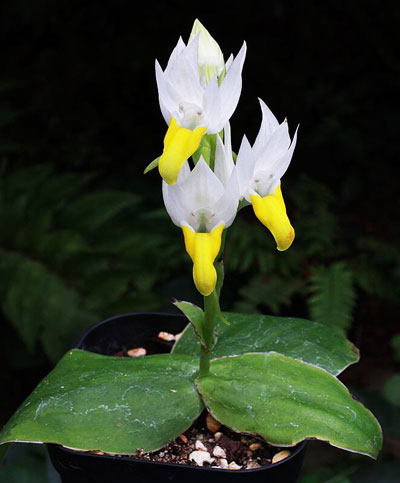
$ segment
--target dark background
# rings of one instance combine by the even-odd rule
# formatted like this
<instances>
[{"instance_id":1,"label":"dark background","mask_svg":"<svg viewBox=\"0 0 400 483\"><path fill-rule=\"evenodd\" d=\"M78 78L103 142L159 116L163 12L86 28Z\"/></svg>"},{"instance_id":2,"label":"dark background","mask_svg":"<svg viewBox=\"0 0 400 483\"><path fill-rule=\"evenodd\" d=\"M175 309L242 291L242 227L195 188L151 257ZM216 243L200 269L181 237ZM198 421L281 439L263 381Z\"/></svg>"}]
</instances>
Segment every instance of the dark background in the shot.
<instances>
[{"instance_id":1,"label":"dark background","mask_svg":"<svg viewBox=\"0 0 400 483\"><path fill-rule=\"evenodd\" d=\"M379 417L386 433L385 446L377 465L319 443L310 453L304 475L304 482L395 481L400 451L400 431L398 427L399 383L392 379L399 371L398 327L400 266L398 209L399 115L397 105L399 85L398 29L400 14L395 2L284 1L209 3L195 7L183 1L147 2L135 7L132 2L2 0L0 4L1 57L0 66L0 220L1 370L1 422L6 420L86 326L111 314L139 310L169 310L172 296L197 301L180 233L164 214L158 173L142 174L147 164L160 154L166 126L159 110L154 68L156 57L164 68L180 34L187 41L194 18L199 18L219 43L226 57L237 53L245 39L248 47L241 100L232 118L233 149L237 151L244 132L253 143L262 118L256 97L262 97L280 121L287 117L291 132L300 124L298 145L282 186L297 239L286 255L276 254L270 235L254 221L250 208L241 213L226 248L227 279L223 302L226 309L295 315L320 320L328 305L341 308L329 324L338 325L361 350L362 361L343 375L343 381L364 397ZM41 466L40 454L25 458Z\"/></svg>"}]
</instances>

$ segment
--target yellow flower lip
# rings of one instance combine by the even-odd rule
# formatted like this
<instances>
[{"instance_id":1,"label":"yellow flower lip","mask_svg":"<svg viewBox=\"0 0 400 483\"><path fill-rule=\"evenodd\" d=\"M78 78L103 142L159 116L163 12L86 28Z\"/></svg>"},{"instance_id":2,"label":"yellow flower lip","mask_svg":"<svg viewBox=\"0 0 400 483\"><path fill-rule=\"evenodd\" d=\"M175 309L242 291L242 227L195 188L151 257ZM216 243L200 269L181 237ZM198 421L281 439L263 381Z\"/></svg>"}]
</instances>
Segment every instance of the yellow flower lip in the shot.
<instances>
[{"instance_id":1,"label":"yellow flower lip","mask_svg":"<svg viewBox=\"0 0 400 483\"><path fill-rule=\"evenodd\" d=\"M286 209L281 190L280 185L277 188L273 194L262 197L257 194L250 195L251 201L255 214L262 224L268 228L274 237L279 251L285 251L290 247L295 237L295 232L286 213Z\"/></svg>"},{"instance_id":2,"label":"yellow flower lip","mask_svg":"<svg viewBox=\"0 0 400 483\"><path fill-rule=\"evenodd\" d=\"M208 127L198 127L192 130L179 126L176 119L172 118L170 124L164 139L164 150L159 160L158 166L160 174L167 184L172 185L176 183L179 173L183 165L188 158L195 153L199 146L202 138Z\"/></svg>"},{"instance_id":3,"label":"yellow flower lip","mask_svg":"<svg viewBox=\"0 0 400 483\"><path fill-rule=\"evenodd\" d=\"M182 225L186 250L193 262L193 278L197 289L202 295L207 296L211 294L216 286L217 278L217 274L214 266L214 262L220 250L222 233L225 225L221 223L208 233L196 233L189 225Z\"/></svg>"}]
</instances>

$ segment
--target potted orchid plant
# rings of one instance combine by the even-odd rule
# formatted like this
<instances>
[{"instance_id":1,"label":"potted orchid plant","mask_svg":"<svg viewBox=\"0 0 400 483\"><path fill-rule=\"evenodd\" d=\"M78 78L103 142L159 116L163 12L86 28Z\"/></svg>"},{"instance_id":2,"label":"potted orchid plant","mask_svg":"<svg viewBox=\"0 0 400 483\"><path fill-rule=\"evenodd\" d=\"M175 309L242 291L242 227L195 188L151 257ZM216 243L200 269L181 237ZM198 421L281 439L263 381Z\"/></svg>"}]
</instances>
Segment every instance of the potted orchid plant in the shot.
<instances>
[{"instance_id":1,"label":"potted orchid plant","mask_svg":"<svg viewBox=\"0 0 400 483\"><path fill-rule=\"evenodd\" d=\"M291 140L286 119L280 123L260 98L262 120L258 135L252 146L244 135L237 155L232 152L230 122L241 94L243 66L246 54L245 42L236 56L225 61L219 46L197 19L187 45L180 38L164 70L156 61L156 75L161 111L168 126L162 154L147 167L145 173L157 167L162 178L162 193L166 209L174 224L181 228L187 253L192 261L194 285L205 300L202 308L185 301L174 301L189 322L169 353L129 358L112 357L78 349L70 350L20 407L0 433L0 443L16 442L53 443L78 451L101 452L101 456L143 454L158 451L187 431L205 409L216 424L280 448L292 448L307 439L319 439L339 448L376 458L382 445L382 429L372 413L353 397L336 376L358 360L358 351L343 335L328 327L301 319L221 312L219 302L224 276L223 256L226 233L240 210L250 205L259 221L272 233L279 251L285 251L292 245L295 233L287 214L281 188L281 179L289 166L296 144L297 130ZM216 467L216 458L203 461ZM236 473L253 471L236 467Z\"/></svg>"}]
</instances>

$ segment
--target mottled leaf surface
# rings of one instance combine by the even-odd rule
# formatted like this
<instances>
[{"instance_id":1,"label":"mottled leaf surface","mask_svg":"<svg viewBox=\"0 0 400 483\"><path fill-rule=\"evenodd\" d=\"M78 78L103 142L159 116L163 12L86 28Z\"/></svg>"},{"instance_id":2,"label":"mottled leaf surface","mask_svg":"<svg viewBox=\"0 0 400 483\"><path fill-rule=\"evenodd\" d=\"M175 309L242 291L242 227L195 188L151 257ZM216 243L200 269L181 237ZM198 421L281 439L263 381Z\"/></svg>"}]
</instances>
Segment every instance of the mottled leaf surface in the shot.
<instances>
[{"instance_id":1,"label":"mottled leaf surface","mask_svg":"<svg viewBox=\"0 0 400 483\"><path fill-rule=\"evenodd\" d=\"M224 317L229 321L230 326L217 321L217 341L213 350L213 357L217 358L229 355L237 355L249 352L265 352L274 351L321 367L336 375L343 371L346 367L358 361L359 357L358 350L353 344L337 331L321 324L303 319L268 316L258 314L252 315L233 313L224 313ZM173 353L190 355L199 353L199 342L192 328L188 327L173 348Z\"/></svg>"},{"instance_id":2,"label":"mottled leaf surface","mask_svg":"<svg viewBox=\"0 0 400 483\"><path fill-rule=\"evenodd\" d=\"M78 350L74 350L67 353L56 367L39 385L17 411L4 428L0 435L0 443L11 442L51 442L82 450L97 450L120 454L133 454L140 448L149 451L160 448L185 431L200 414L203 404L194 386L194 379L197 368L197 362L186 356L159 354L136 359L105 356Z\"/></svg>"},{"instance_id":3,"label":"mottled leaf surface","mask_svg":"<svg viewBox=\"0 0 400 483\"><path fill-rule=\"evenodd\" d=\"M346 387L328 372L312 365L274 352L259 354L247 354L215 360L211 363L211 375L197 380L196 384L208 408L216 419L237 431L261 436L272 444L280 446L292 446L307 438L316 438L328 442L337 447L364 454L372 457L376 457L382 445L382 433L379 424L371 412L360 403L354 400Z\"/></svg>"}]
</instances>

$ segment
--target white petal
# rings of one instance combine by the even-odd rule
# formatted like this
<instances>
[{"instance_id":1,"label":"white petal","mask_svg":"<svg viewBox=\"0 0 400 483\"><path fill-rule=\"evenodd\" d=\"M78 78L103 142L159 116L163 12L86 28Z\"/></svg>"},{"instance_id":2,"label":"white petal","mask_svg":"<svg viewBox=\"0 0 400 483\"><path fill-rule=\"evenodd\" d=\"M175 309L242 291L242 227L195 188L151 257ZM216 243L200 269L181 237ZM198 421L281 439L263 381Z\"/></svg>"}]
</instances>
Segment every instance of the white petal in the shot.
<instances>
[{"instance_id":1,"label":"white petal","mask_svg":"<svg viewBox=\"0 0 400 483\"><path fill-rule=\"evenodd\" d=\"M167 68L164 73L167 80L182 101L191 103L201 105L203 96L203 89L200 83L197 61L198 35L188 44L188 46L175 56L172 62L169 63Z\"/></svg>"},{"instance_id":2,"label":"white petal","mask_svg":"<svg viewBox=\"0 0 400 483\"><path fill-rule=\"evenodd\" d=\"M176 45L171 54L166 68L166 72L168 72L168 70L172 64L176 61L176 59L182 52L186 47L186 45L182 39L182 37L180 37Z\"/></svg>"},{"instance_id":3,"label":"white petal","mask_svg":"<svg viewBox=\"0 0 400 483\"><path fill-rule=\"evenodd\" d=\"M215 119L219 119L222 110L221 101L220 89L217 77L213 77L209 82L206 88L204 93L203 100L204 113L206 121L207 126L215 124ZM209 128L207 132L210 132Z\"/></svg>"},{"instance_id":4,"label":"white petal","mask_svg":"<svg viewBox=\"0 0 400 483\"><path fill-rule=\"evenodd\" d=\"M253 148L256 158L259 156L261 147L266 143L268 139L274 131L278 129L279 124L276 118L271 111L263 101L259 98L260 105L262 112L262 121L260 129L255 142Z\"/></svg>"},{"instance_id":5,"label":"white petal","mask_svg":"<svg viewBox=\"0 0 400 483\"><path fill-rule=\"evenodd\" d=\"M254 172L255 166L255 158L252 149L248 140L246 136L243 136L242 142L239 150L236 165L237 176L239 184L240 198L246 197L248 188Z\"/></svg>"},{"instance_id":6,"label":"white petal","mask_svg":"<svg viewBox=\"0 0 400 483\"><path fill-rule=\"evenodd\" d=\"M173 97L173 91L168 88L168 84L165 78L165 76L157 60L156 59L155 67L156 75L156 79L158 91L160 107L163 116L167 124L169 124L172 112L176 110L179 103L177 99Z\"/></svg>"},{"instance_id":7,"label":"white petal","mask_svg":"<svg viewBox=\"0 0 400 483\"><path fill-rule=\"evenodd\" d=\"M226 74L219 87L222 111L218 112L213 112L209 119L209 128L208 132L213 133L220 132L232 115L236 108L241 93L242 83L242 70L246 52L246 43L244 42L242 47Z\"/></svg>"},{"instance_id":8,"label":"white petal","mask_svg":"<svg viewBox=\"0 0 400 483\"><path fill-rule=\"evenodd\" d=\"M230 153L230 156L233 162L232 156L232 152L231 135L231 129L229 121L225 126L224 129L224 143L226 152Z\"/></svg>"},{"instance_id":9,"label":"white petal","mask_svg":"<svg viewBox=\"0 0 400 483\"><path fill-rule=\"evenodd\" d=\"M164 180L162 183L162 191L164 203L167 211L172 220L175 225L179 226L181 225L181 221L187 218L187 211L185 206L182 202L182 188L178 184L172 185L168 185Z\"/></svg>"},{"instance_id":10,"label":"white petal","mask_svg":"<svg viewBox=\"0 0 400 483\"><path fill-rule=\"evenodd\" d=\"M192 212L199 209L213 209L217 201L224 194L224 188L222 184L207 164L202 157L201 157L193 170L182 185L181 185L185 193L185 202Z\"/></svg>"},{"instance_id":11,"label":"white petal","mask_svg":"<svg viewBox=\"0 0 400 483\"><path fill-rule=\"evenodd\" d=\"M268 138L264 144L258 146L257 153L255 153L256 161L255 170L271 170L271 168L278 159L285 155L290 145L290 139L287 122L285 120Z\"/></svg>"},{"instance_id":12,"label":"white petal","mask_svg":"<svg viewBox=\"0 0 400 483\"><path fill-rule=\"evenodd\" d=\"M217 134L217 140L215 156L215 163L214 172L223 185L227 186L229 179L234 168L234 165L232 157L230 148L223 144L222 140L219 134ZM229 146L230 144L230 135L229 137Z\"/></svg>"},{"instance_id":13,"label":"white petal","mask_svg":"<svg viewBox=\"0 0 400 483\"><path fill-rule=\"evenodd\" d=\"M190 174L191 172L191 171L188 160L183 165L178 175L177 182L178 184L182 184Z\"/></svg>"},{"instance_id":14,"label":"white petal","mask_svg":"<svg viewBox=\"0 0 400 483\"><path fill-rule=\"evenodd\" d=\"M232 53L227 60L225 64L225 67L226 71L229 69L233 61L234 58Z\"/></svg>"},{"instance_id":15,"label":"white petal","mask_svg":"<svg viewBox=\"0 0 400 483\"><path fill-rule=\"evenodd\" d=\"M285 173L288 168L292 158L296 144L297 139L298 126L294 135L292 142L289 149L285 153L280 159L275 161L275 162L272 166L272 170L275 177L280 179Z\"/></svg>"},{"instance_id":16,"label":"white petal","mask_svg":"<svg viewBox=\"0 0 400 483\"><path fill-rule=\"evenodd\" d=\"M239 187L236 170L233 170L230 177L223 195L216 204L215 209L215 216L216 220L215 224L213 228L222 222L220 221L224 222L224 228L228 228L232 223L236 215L239 202Z\"/></svg>"}]
</instances>

